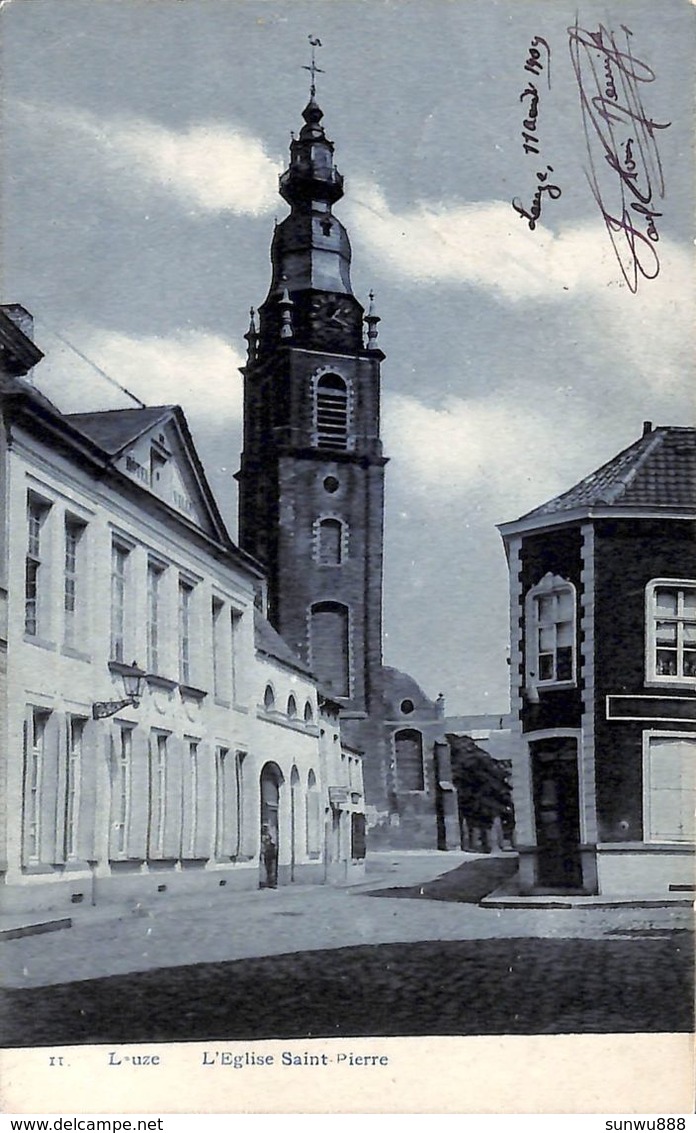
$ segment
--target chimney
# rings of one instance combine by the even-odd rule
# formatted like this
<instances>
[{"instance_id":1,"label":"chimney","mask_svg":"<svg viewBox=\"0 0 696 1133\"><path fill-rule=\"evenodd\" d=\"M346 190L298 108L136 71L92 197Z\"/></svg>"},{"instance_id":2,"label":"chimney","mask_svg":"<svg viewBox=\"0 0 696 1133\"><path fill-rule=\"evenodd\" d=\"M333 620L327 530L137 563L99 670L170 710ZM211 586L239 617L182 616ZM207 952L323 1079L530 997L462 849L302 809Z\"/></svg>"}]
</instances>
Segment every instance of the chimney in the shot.
<instances>
[{"instance_id":1,"label":"chimney","mask_svg":"<svg viewBox=\"0 0 696 1133\"><path fill-rule=\"evenodd\" d=\"M32 341L34 340L34 320L32 315L20 304L14 303L0 305L0 309L22 332L26 337Z\"/></svg>"},{"instance_id":2,"label":"chimney","mask_svg":"<svg viewBox=\"0 0 696 1133\"><path fill-rule=\"evenodd\" d=\"M651 421L647 420L643 422L643 431L642 435L646 436L652 432L653 425Z\"/></svg>"}]
</instances>

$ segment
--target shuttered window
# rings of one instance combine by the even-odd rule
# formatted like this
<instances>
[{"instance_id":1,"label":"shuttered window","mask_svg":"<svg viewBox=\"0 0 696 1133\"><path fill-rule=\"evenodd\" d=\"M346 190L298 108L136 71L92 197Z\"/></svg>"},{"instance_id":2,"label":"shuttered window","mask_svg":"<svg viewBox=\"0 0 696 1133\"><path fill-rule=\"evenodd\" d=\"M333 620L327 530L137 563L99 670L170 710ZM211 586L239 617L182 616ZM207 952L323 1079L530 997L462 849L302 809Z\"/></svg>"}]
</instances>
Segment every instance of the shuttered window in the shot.
<instances>
[{"instance_id":1,"label":"shuttered window","mask_svg":"<svg viewBox=\"0 0 696 1133\"><path fill-rule=\"evenodd\" d=\"M317 444L320 448L346 450L348 441L348 394L346 385L342 378L335 374L328 374L321 377L317 383L316 394L316 422Z\"/></svg>"}]
</instances>

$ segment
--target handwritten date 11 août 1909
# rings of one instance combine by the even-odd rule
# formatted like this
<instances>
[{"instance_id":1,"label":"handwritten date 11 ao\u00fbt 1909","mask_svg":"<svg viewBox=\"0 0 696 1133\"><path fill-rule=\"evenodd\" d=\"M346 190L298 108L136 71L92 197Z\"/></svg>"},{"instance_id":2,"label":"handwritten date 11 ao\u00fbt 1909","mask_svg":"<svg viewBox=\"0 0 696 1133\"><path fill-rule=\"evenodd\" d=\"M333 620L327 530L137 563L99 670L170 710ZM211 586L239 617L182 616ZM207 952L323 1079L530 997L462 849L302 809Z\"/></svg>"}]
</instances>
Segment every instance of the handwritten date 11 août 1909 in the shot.
<instances>
[{"instance_id":1,"label":"handwritten date 11 ao\u00fbt 1909","mask_svg":"<svg viewBox=\"0 0 696 1133\"><path fill-rule=\"evenodd\" d=\"M534 231L541 215L544 199L557 200L562 194L562 189L548 177L553 171L553 166L546 164L544 168L536 170L534 175L535 181L531 201L524 203L520 197L515 197L512 202L512 207L519 216L527 220L529 229ZM524 106L524 116L521 134L525 156L539 156L541 152L541 137L539 129L541 112L541 96L537 82L528 81L524 90L520 93L519 100ZM524 70L539 80L545 77L548 89L551 89L551 52L548 42L538 35L533 37L530 44Z\"/></svg>"}]
</instances>

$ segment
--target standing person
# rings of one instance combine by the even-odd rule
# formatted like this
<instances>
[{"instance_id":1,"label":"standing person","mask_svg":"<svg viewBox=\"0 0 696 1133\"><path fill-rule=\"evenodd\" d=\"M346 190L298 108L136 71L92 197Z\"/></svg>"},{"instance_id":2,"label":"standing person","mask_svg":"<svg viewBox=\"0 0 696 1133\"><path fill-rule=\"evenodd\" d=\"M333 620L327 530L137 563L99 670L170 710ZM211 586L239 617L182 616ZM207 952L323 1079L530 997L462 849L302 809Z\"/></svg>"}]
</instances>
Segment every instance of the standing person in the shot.
<instances>
[{"instance_id":1,"label":"standing person","mask_svg":"<svg viewBox=\"0 0 696 1133\"><path fill-rule=\"evenodd\" d=\"M261 848L261 857L265 866L266 876L266 887L271 888L277 888L277 879L278 849L268 824L262 825Z\"/></svg>"}]
</instances>

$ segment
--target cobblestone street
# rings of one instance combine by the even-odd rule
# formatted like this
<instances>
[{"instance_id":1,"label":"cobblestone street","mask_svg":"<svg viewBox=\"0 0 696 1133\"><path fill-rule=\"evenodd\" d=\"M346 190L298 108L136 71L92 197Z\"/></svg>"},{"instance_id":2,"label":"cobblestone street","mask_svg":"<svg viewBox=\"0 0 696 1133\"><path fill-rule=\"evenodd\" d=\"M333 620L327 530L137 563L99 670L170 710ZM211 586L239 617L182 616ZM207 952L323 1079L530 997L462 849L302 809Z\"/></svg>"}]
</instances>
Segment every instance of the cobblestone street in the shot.
<instances>
[{"instance_id":1,"label":"cobblestone street","mask_svg":"<svg viewBox=\"0 0 696 1133\"><path fill-rule=\"evenodd\" d=\"M214 904L172 905L126 911L84 910L71 929L9 941L3 946L5 1045L181 1039L287 1037L358 1034L458 1034L689 1030L691 1026L692 911L681 907L482 908L475 905L369 895L381 887L421 884L442 873L442 856L401 855L374 862L364 886L349 889L309 886L222 895ZM446 865L457 866L466 858L452 855Z\"/></svg>"}]
</instances>

